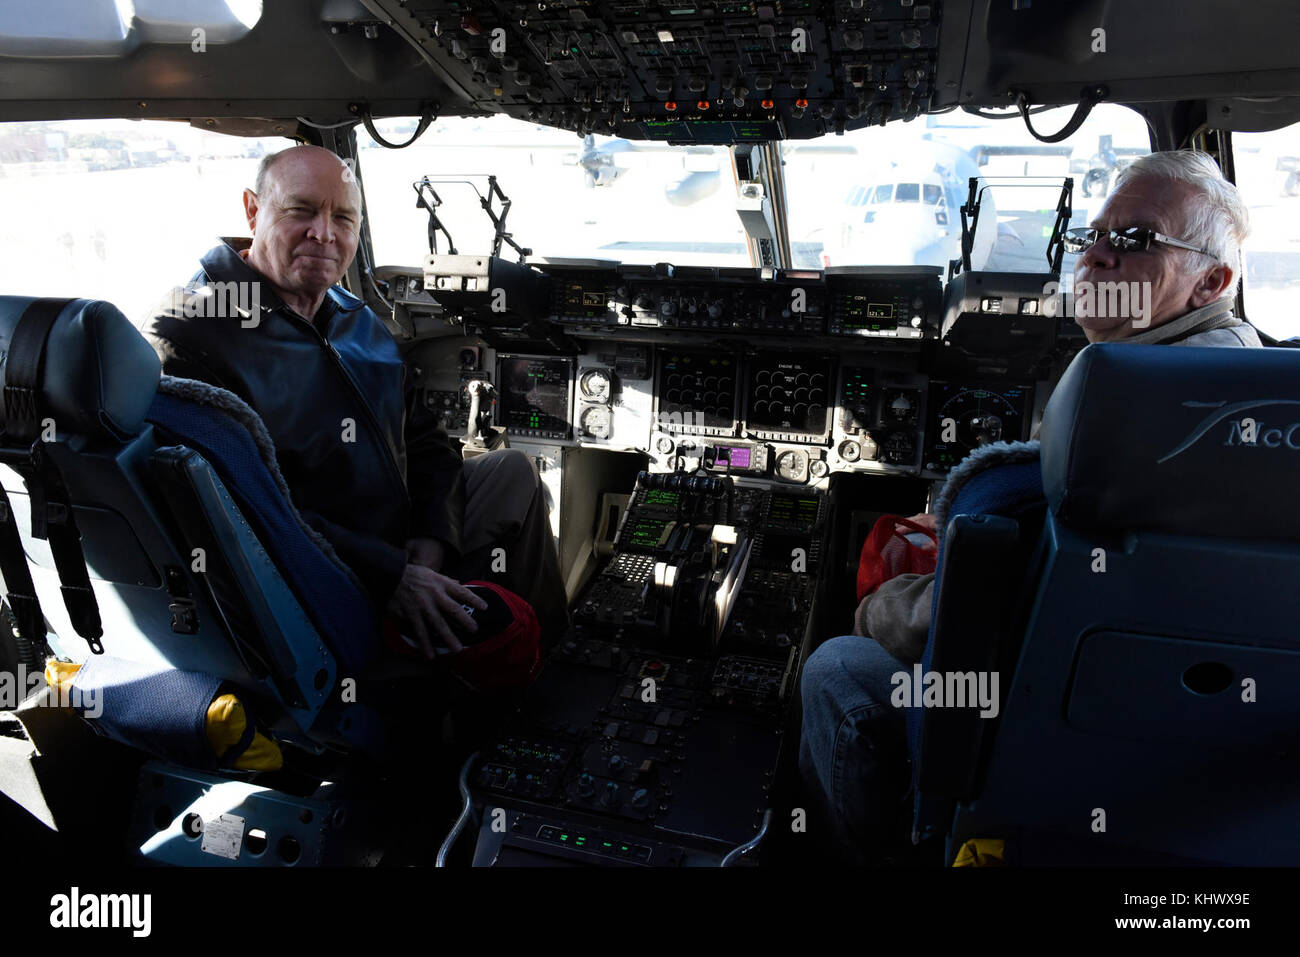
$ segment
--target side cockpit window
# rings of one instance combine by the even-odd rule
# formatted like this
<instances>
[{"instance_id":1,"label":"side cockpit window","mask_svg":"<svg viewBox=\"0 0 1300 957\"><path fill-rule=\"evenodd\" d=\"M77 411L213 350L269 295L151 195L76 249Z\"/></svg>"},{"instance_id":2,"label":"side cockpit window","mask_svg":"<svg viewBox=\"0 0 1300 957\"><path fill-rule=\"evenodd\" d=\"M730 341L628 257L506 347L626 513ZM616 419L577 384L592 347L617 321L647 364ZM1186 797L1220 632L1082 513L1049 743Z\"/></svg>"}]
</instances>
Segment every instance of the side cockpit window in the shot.
<instances>
[{"instance_id":1,"label":"side cockpit window","mask_svg":"<svg viewBox=\"0 0 1300 957\"><path fill-rule=\"evenodd\" d=\"M1300 315L1294 307L1300 288L1300 244L1297 240L1296 222L1300 214L1300 123L1280 129L1261 133L1232 133L1232 148L1237 184L1249 211L1251 231L1243 249L1245 318L1268 335L1279 340L1300 336Z\"/></svg>"},{"instance_id":2,"label":"side cockpit window","mask_svg":"<svg viewBox=\"0 0 1300 957\"><path fill-rule=\"evenodd\" d=\"M186 283L199 267L199 258L223 236L249 236L241 200L243 188L252 186L261 156L296 144L286 137L247 138L200 131L183 122L97 120L0 123L0 206L18 227L0 231L0 294L92 298L109 300L140 326L170 288Z\"/></svg>"}]
</instances>

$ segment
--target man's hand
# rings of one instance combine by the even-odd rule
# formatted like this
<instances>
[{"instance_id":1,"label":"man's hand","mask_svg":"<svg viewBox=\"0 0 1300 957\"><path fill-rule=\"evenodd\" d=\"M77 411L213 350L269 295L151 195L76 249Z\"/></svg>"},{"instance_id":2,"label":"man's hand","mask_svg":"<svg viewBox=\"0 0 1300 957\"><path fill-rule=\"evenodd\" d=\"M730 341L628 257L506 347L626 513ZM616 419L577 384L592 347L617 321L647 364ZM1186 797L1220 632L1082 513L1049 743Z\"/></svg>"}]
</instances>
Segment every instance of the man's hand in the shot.
<instances>
[{"instance_id":1,"label":"man's hand","mask_svg":"<svg viewBox=\"0 0 1300 957\"><path fill-rule=\"evenodd\" d=\"M908 517L908 520L925 528L937 536L937 521L936 516L930 513L920 513ZM906 526L896 525L895 528L897 533L905 536L915 534L919 534ZM938 545L932 540L927 540L917 546L924 550L936 550Z\"/></svg>"},{"instance_id":2,"label":"man's hand","mask_svg":"<svg viewBox=\"0 0 1300 957\"><path fill-rule=\"evenodd\" d=\"M436 572L441 571L445 557L445 548L440 540L429 538L415 538L407 541L406 546L409 563L422 565L431 569Z\"/></svg>"},{"instance_id":3,"label":"man's hand","mask_svg":"<svg viewBox=\"0 0 1300 957\"><path fill-rule=\"evenodd\" d=\"M464 648L450 629L449 619L469 633L477 632L477 625L461 606L467 604L479 609L485 609L488 605L473 592L457 581L442 575L421 564L408 563L388 607L389 612L410 629L427 658L433 659L436 655L433 637L451 651L459 651Z\"/></svg>"}]
</instances>

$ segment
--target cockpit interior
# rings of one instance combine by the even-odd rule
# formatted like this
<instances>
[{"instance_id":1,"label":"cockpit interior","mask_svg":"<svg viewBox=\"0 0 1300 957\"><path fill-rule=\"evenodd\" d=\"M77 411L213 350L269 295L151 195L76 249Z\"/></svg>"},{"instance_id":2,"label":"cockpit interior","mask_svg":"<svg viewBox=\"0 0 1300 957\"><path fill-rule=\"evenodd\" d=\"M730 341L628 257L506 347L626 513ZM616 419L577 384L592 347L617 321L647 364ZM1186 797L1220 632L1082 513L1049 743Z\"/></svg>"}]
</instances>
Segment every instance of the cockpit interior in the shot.
<instances>
[{"instance_id":1,"label":"cockpit interior","mask_svg":"<svg viewBox=\"0 0 1300 957\"><path fill-rule=\"evenodd\" d=\"M46 701L0 700L0 824L18 846L115 866L516 866L800 868L835 862L799 770L804 665L825 641L853 633L864 547L881 518L943 512L931 632L917 672L998 676L991 708L914 708L903 747L911 776L886 864L1294 864L1300 779L1286 746L1297 706L1274 682L1297 666L1288 587L1300 570L1300 529L1288 515L1300 334L1292 307L1300 282L1300 63L1294 5L1022 0L843 0L780 2L317 0L306 1L10 3L0 17L0 196L32 222L10 221L0 312L6 355L0 546L7 598L0 673L113 658L234 687L285 756L276 772L197 767L156 735L109 742ZM374 311L400 351L414 398L466 459L512 448L529 457L543 488L571 622L544 650L535 678L466 746L408 702L387 718L350 692L345 583L318 569L241 484L277 494L211 409L182 411L188 393L158 386L139 329L160 294L187 279L218 230L240 230L239 196L266 153L303 142L335 152L366 198L357 251L340 285ZM1264 347L1220 350L1092 344L1073 314L1066 231L1092 225L1130 164L1151 153L1193 148L1208 154L1249 201L1254 232L1232 302ZM949 482L989 448L1033 451L1002 466L1005 485ZM37 346L14 333L38 297L68 297ZM1036 506L1013 515L986 505L1029 475ZM385 721L403 721L401 756L374 745ZM96 210L138 230L119 241ZM104 706L128 711L145 698L105 695Z\"/></svg>"}]
</instances>

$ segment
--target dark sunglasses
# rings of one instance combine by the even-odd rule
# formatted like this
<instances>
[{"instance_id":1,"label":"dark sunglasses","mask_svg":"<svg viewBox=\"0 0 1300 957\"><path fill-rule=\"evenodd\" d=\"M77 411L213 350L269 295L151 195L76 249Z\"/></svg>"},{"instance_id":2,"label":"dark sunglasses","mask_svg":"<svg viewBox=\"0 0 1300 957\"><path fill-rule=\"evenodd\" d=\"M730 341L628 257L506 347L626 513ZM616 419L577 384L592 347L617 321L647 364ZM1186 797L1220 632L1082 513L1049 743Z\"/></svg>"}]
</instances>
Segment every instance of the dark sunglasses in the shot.
<instances>
[{"instance_id":1,"label":"dark sunglasses","mask_svg":"<svg viewBox=\"0 0 1300 957\"><path fill-rule=\"evenodd\" d=\"M1062 244L1066 252L1080 253L1090 248L1104 236L1108 239L1112 248L1118 252L1131 252L1148 250L1154 242L1203 254L1218 259L1206 248L1196 246L1183 240L1179 240L1145 227L1132 226L1123 229L1103 230L1090 227L1079 227L1066 230L1062 235Z\"/></svg>"}]
</instances>

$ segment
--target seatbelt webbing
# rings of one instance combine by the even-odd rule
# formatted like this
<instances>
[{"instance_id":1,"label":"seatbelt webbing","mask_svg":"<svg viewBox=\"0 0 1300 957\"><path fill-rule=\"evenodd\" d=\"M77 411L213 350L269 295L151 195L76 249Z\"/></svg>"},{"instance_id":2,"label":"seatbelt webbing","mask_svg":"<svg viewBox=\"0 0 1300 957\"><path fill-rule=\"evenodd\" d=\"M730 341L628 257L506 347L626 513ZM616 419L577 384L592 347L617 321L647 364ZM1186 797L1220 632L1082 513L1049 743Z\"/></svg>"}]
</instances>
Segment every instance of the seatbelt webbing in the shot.
<instances>
[{"instance_id":1,"label":"seatbelt webbing","mask_svg":"<svg viewBox=\"0 0 1300 957\"><path fill-rule=\"evenodd\" d=\"M41 298L30 303L15 327L5 361L5 379L4 397L6 437L18 443L30 440L38 430L37 390L43 366L42 357L50 329L71 299ZM6 491L0 485L0 573L4 577L7 602L11 610L19 637L32 654L44 657L48 652L44 618L21 541L12 505Z\"/></svg>"},{"instance_id":2,"label":"seatbelt webbing","mask_svg":"<svg viewBox=\"0 0 1300 957\"><path fill-rule=\"evenodd\" d=\"M101 617L90 581L68 492L59 470L39 440L32 445L29 464L17 467L26 482L31 500L31 532L34 538L47 539L54 558L64 602L73 625L95 654L103 654ZM43 376L46 345L53 326L72 299L44 299L33 300L20 318L12 334L5 370L5 434L11 445L35 440L41 430ZM10 583L10 568L4 568L6 583L28 592L34 602L36 597L20 542L16 553L8 561L16 578ZM20 594L19 602L26 605L27 627L33 627L32 614L39 616L39 604L33 609ZM0 549L11 550L2 540ZM0 529L0 535L8 536L10 532ZM7 509L11 523L13 510ZM43 618L40 623L43 644Z\"/></svg>"},{"instance_id":3,"label":"seatbelt webbing","mask_svg":"<svg viewBox=\"0 0 1300 957\"><path fill-rule=\"evenodd\" d=\"M31 441L40 431L39 413L39 399L44 365L45 345L55 321L72 299L41 298L33 301L26 309L14 328L5 365L5 381L4 394L6 434L13 443Z\"/></svg>"},{"instance_id":4,"label":"seatbelt webbing","mask_svg":"<svg viewBox=\"0 0 1300 957\"><path fill-rule=\"evenodd\" d=\"M6 599L13 615L19 636L33 655L39 656L41 665L49 650L47 645L44 618L24 552L14 513L6 490L0 484L0 572L3 576L7 593ZM24 662L30 666L38 665L36 659Z\"/></svg>"},{"instance_id":5,"label":"seatbelt webbing","mask_svg":"<svg viewBox=\"0 0 1300 957\"><path fill-rule=\"evenodd\" d=\"M47 452L37 443L32 452L32 470L25 475L31 491L34 512L37 503L36 487L43 488L47 521L43 523L60 581L60 589L72 624L94 654L104 654L101 639L103 632L97 601L93 591L69 494L57 466ZM33 535L37 533L33 520Z\"/></svg>"}]
</instances>

